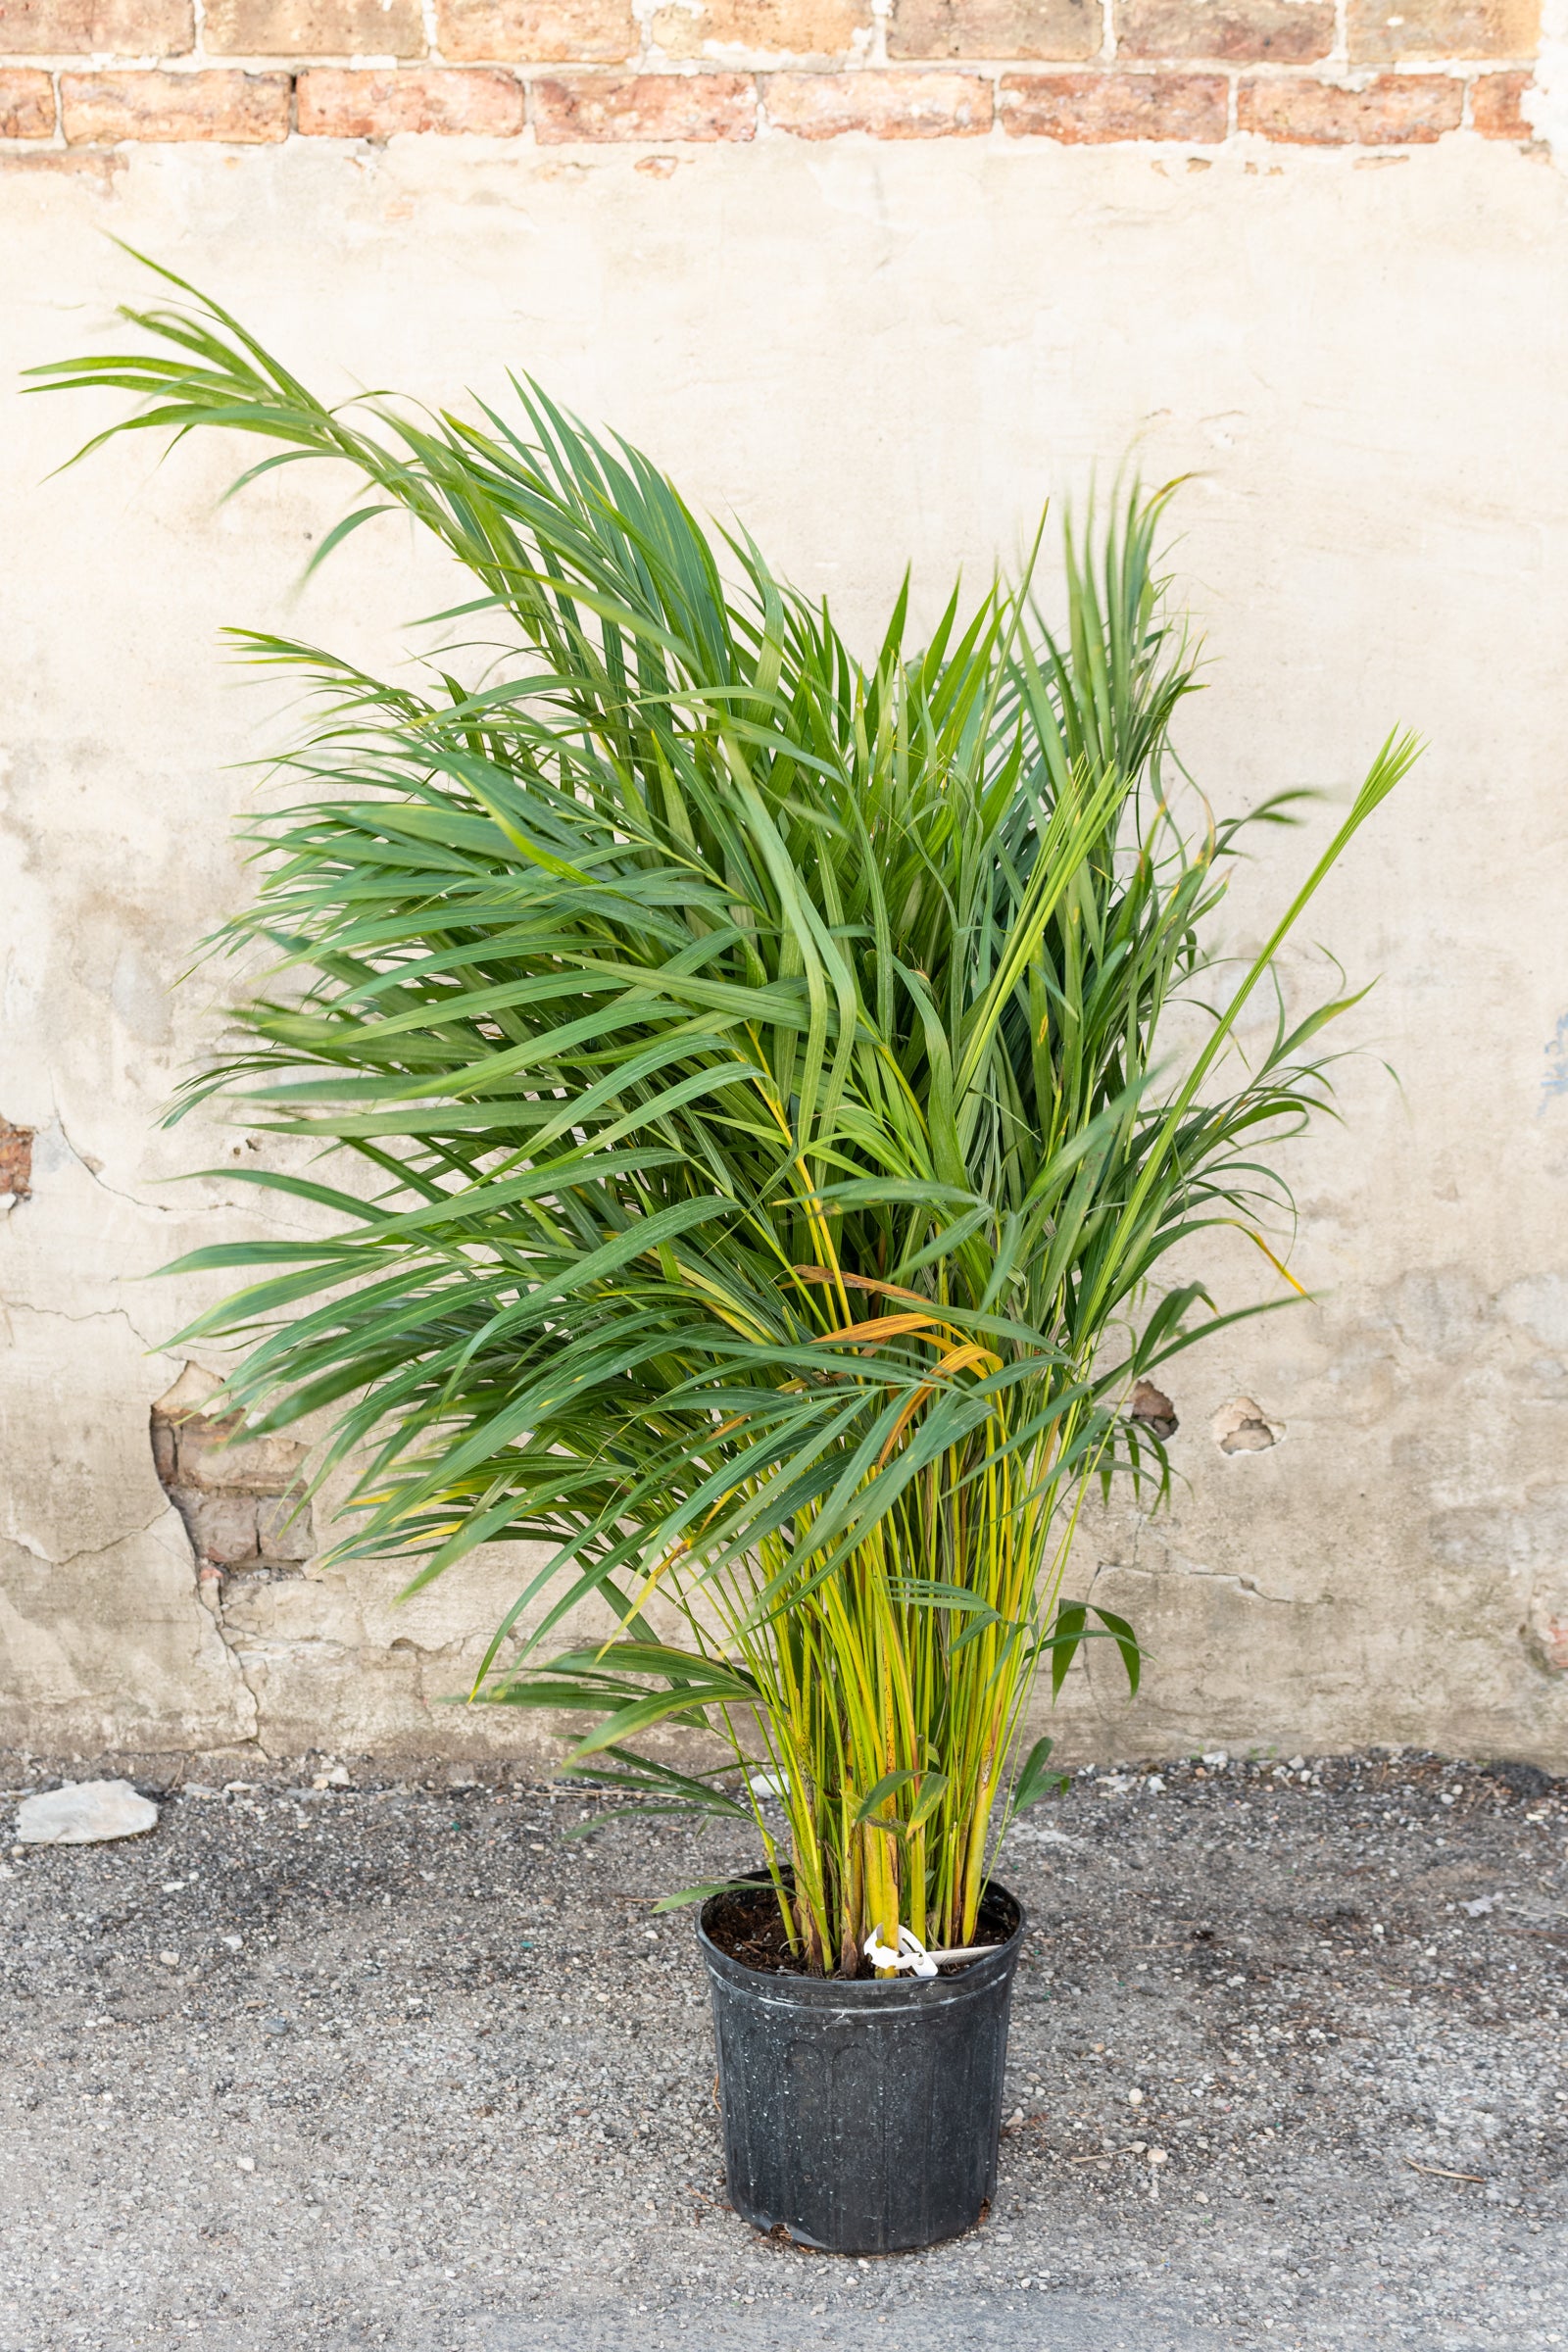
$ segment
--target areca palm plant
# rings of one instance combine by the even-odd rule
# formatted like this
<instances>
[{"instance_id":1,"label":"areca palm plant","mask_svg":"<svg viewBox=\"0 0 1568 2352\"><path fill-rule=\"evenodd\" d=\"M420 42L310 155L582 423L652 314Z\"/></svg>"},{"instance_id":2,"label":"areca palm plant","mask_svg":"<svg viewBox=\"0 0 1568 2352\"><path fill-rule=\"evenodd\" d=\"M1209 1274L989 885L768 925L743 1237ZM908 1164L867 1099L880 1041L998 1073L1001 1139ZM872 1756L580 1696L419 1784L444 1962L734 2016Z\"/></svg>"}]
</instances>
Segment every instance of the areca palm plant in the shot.
<instances>
[{"instance_id":1,"label":"areca palm plant","mask_svg":"<svg viewBox=\"0 0 1568 2352\"><path fill-rule=\"evenodd\" d=\"M49 384L122 388L139 402L119 429L236 428L279 445L255 470L317 455L346 463L367 489L326 544L390 509L415 515L472 577L462 676L432 661L422 687L390 683L310 646L247 633L243 653L304 673L316 716L285 761L297 789L251 825L260 888L218 944L271 971L235 1005L232 1045L186 1088L173 1115L220 1096L247 1121L360 1161L353 1187L259 1168L249 1179L328 1212L320 1238L253 1240L196 1251L186 1270L245 1269L246 1285L183 1335L240 1343L227 1396L258 1431L329 1415L318 1475L355 1465L344 1555L408 1557L415 1591L486 1543L542 1544L468 1695L574 1719L567 1765L644 1806L754 1819L800 1966L854 1975L901 1941L969 1946L997 1836L1047 1786L1049 1740L1023 1753L1029 1697L1091 1638L1114 1642L1137 1685L1134 1629L1062 1594L1074 1525L1095 1480L1167 1477L1162 1446L1127 1414L1134 1384L1229 1317L1166 1265L1212 1225L1252 1233L1285 1201L1274 1148L1331 1102L1319 1033L1349 998L1272 1017L1243 1058L1236 1027L1318 883L1413 757L1408 738L1386 743L1347 816L1254 958L1219 971L1212 940L1228 867L1251 819L1216 822L1173 762L1168 734L1195 660L1163 607L1155 554L1169 492L1119 495L1103 526L1064 536L1064 623L1047 627L1025 577L948 604L923 643L911 642L906 588L868 661L737 531L710 531L638 450L592 434L523 380L505 409L432 416L386 397L329 409L220 309L175 279L178 304L129 313L147 347L40 370Z\"/></svg>"}]
</instances>

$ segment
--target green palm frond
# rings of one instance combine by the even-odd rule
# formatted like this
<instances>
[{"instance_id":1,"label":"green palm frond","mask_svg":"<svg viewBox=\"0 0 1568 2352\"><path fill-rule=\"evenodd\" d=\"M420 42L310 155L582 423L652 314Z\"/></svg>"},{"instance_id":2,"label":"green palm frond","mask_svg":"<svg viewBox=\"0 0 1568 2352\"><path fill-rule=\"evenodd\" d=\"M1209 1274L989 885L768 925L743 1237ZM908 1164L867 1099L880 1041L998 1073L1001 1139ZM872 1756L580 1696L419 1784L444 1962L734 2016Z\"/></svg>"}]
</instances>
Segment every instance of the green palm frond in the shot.
<instances>
[{"instance_id":1,"label":"green palm frond","mask_svg":"<svg viewBox=\"0 0 1568 2352\"><path fill-rule=\"evenodd\" d=\"M219 309L174 278L178 306L127 314L152 350L38 369L46 385L121 388L142 404L116 431L223 425L282 444L260 469L317 454L349 464L368 487L327 544L393 508L417 517L476 582L457 613L501 641L477 685L435 668L421 693L271 635L238 638L250 660L299 671L318 716L288 761L301 790L250 827L262 882L220 943L271 973L237 1008L234 1050L189 1084L173 1115L219 1095L254 1126L353 1153L374 1173L368 1196L261 1169L248 1176L338 1214L328 1239L224 1244L181 1262L249 1279L181 1337L240 1344L228 1396L261 1431L331 1413L321 1467L357 1466L347 1556L414 1555L419 1586L485 1542L528 1540L548 1547L487 1655L472 1697L586 1717L569 1763L638 1804L749 1814L759 1825L791 1929L815 1968L855 1970L866 1930L969 1942L996 1827L1047 1783L1038 1748L1019 1779L1016 1740L1038 1674L1059 1682L1084 1640L1114 1641L1137 1680L1132 1629L1059 1597L1082 1495L1116 1466L1163 1482L1163 1448L1122 1417L1134 1382L1226 1320L1199 1286L1161 1284L1165 1260L1200 1233L1288 1211L1276 1149L1332 1102L1319 1031L1355 998L1330 998L1243 1061L1235 1028L1321 879L1415 756L1394 737L1258 957L1229 974L1197 1053L1165 1047L1173 1009L1200 1004L1214 916L1249 820L1215 823L1168 751L1195 661L1162 605L1155 551L1171 491L1120 494L1105 525L1066 535L1066 626L1042 624L1027 582L949 605L925 647L909 644L905 593L869 667L740 533L715 541L645 456L590 434L528 380L478 424L377 397L328 410ZM637 1753L650 1729L716 1738L736 1782ZM619 1628L602 1648L549 1646L587 1600ZM753 1788L754 1765L783 1792L786 1855Z\"/></svg>"}]
</instances>

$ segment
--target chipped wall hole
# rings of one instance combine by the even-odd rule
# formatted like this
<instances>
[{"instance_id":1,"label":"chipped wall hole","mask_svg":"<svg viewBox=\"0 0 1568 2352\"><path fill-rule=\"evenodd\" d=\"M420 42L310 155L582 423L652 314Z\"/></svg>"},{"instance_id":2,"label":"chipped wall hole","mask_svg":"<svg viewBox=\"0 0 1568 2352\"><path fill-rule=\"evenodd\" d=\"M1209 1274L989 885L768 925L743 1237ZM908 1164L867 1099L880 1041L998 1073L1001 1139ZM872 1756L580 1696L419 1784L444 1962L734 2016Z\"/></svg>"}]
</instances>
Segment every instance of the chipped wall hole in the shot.
<instances>
[{"instance_id":1,"label":"chipped wall hole","mask_svg":"<svg viewBox=\"0 0 1568 2352\"><path fill-rule=\"evenodd\" d=\"M31 1157L34 1130L14 1125L0 1116L0 1198L8 1204L30 1198Z\"/></svg>"},{"instance_id":2,"label":"chipped wall hole","mask_svg":"<svg viewBox=\"0 0 1568 2352\"><path fill-rule=\"evenodd\" d=\"M1231 1400L1215 1415L1211 1427L1212 1437L1220 1451L1227 1455L1257 1452L1274 1447L1286 1435L1286 1425L1280 1420L1268 1418L1254 1399L1242 1396Z\"/></svg>"},{"instance_id":3,"label":"chipped wall hole","mask_svg":"<svg viewBox=\"0 0 1568 2352\"><path fill-rule=\"evenodd\" d=\"M1140 1379L1133 1390L1128 1410L1128 1419L1148 1431L1162 1443L1174 1436L1181 1425L1171 1398L1147 1379Z\"/></svg>"},{"instance_id":4,"label":"chipped wall hole","mask_svg":"<svg viewBox=\"0 0 1568 2352\"><path fill-rule=\"evenodd\" d=\"M299 1577L315 1546L312 1523L301 1481L307 1449L302 1444L273 1435L245 1440L241 1415L207 1412L221 1388L217 1377L188 1362L175 1385L151 1408L150 1437L159 1481L185 1525L196 1556L199 1590L211 1608L220 1607L226 1586L235 1578L255 1583Z\"/></svg>"}]
</instances>

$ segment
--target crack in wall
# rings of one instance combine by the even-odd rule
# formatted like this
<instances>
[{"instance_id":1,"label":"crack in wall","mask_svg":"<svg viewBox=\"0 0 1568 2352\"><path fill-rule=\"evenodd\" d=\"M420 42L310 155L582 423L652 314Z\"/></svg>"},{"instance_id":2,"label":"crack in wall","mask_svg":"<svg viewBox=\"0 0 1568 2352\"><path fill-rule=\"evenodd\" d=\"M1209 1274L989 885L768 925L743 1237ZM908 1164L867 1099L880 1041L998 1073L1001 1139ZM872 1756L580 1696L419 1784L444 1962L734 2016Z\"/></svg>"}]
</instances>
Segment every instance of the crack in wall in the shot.
<instances>
[{"instance_id":1,"label":"crack in wall","mask_svg":"<svg viewBox=\"0 0 1568 2352\"><path fill-rule=\"evenodd\" d=\"M183 1528L200 1599L250 1700L254 1727L248 1743L267 1754L265 1692L253 1677L250 1654L267 1643L247 1643L227 1617L227 1604L269 1584L301 1579L315 1546L312 1517L301 1477L308 1448L297 1442L273 1436L247 1438L242 1414L207 1412L222 1387L218 1377L187 1361L173 1387L155 1402L149 1413L149 1438L156 1474Z\"/></svg>"},{"instance_id":2,"label":"crack in wall","mask_svg":"<svg viewBox=\"0 0 1568 2352\"><path fill-rule=\"evenodd\" d=\"M190 1544L170 1505L161 1502L155 1515L101 1542L54 1555L20 1534L7 1535L6 1544L51 1576L81 1570L90 1577L97 1563L108 1562L108 1575L120 1577L119 1552L149 1536L166 1558L190 1570ZM117 1645L87 1642L87 1647L71 1655L71 1678L76 1687L63 1697L39 1691L30 1692L28 1707L65 1723L87 1707L98 1720L101 1737L118 1713L124 1689L124 1659ZM220 1731L213 1745L220 1750L251 1750L259 1744L262 1700L219 1624L219 1644L225 1669L245 1694L241 1704L233 1698L205 1706L206 1715L249 1717L249 1730ZM212 1661L199 1612L190 1634L189 1669L205 1651ZM73 1736L73 1748L83 1739L79 1728ZM29 1623L24 1600L21 1623ZM190 1740L190 1729L182 1723L183 1739ZM193 1696L193 1689L187 1681L182 1690ZM49 1638L47 1615L41 1633ZM2 1603L10 1614L9 1593ZM15 1697L7 1690L7 1708Z\"/></svg>"},{"instance_id":3,"label":"crack in wall","mask_svg":"<svg viewBox=\"0 0 1568 2352\"><path fill-rule=\"evenodd\" d=\"M186 1218L243 1214L277 1230L289 1230L283 1217L271 1216L249 1191L243 1199L222 1199L213 1201L171 1204L152 1201L109 1182L102 1172L103 1163L74 1145L57 1107L48 1129L41 1131L47 1137L57 1135L63 1148L96 1187L118 1200L159 1217ZM4 1161L0 1159L0 1194L4 1193ZM27 1137L29 1148L34 1138L34 1131L13 1130ZM5 1125L0 1119L0 1148L4 1144ZM197 1172L192 1170L184 1180L195 1181ZM19 1194L17 1198L28 1198L31 1194ZM201 1171L210 1177L217 1171ZM177 1176L170 1181L183 1181Z\"/></svg>"},{"instance_id":4,"label":"crack in wall","mask_svg":"<svg viewBox=\"0 0 1568 2352\"><path fill-rule=\"evenodd\" d=\"M145 1201L139 1197L109 1183L101 1173L102 1164L76 1147L72 1140L57 1106L53 1124L65 1149L97 1188L128 1204L161 1216L175 1215L183 1213L170 1205Z\"/></svg>"},{"instance_id":5,"label":"crack in wall","mask_svg":"<svg viewBox=\"0 0 1568 2352\"><path fill-rule=\"evenodd\" d=\"M220 1612L216 1612L214 1621L220 1642L236 1675L250 1701L253 1727L248 1737L233 1744L252 1749L265 1756L270 1754L264 1740L264 1697L251 1678L244 1654L234 1641L222 1620Z\"/></svg>"},{"instance_id":6,"label":"crack in wall","mask_svg":"<svg viewBox=\"0 0 1568 2352\"><path fill-rule=\"evenodd\" d=\"M45 1319L58 1320L76 1326L121 1319L139 1345L150 1354L161 1352L160 1344L149 1338L132 1317L128 1309L122 1305L91 1309L77 1315L56 1307L40 1305L30 1300L0 1297L0 1312L30 1315Z\"/></svg>"},{"instance_id":7,"label":"crack in wall","mask_svg":"<svg viewBox=\"0 0 1568 2352\"><path fill-rule=\"evenodd\" d=\"M20 1532L12 1532L3 1539L43 1567L54 1570L66 1570L84 1562L103 1558L125 1543L154 1532L165 1518L165 1511L161 1509L145 1523L124 1529L103 1544L82 1547L58 1557L42 1550Z\"/></svg>"},{"instance_id":8,"label":"crack in wall","mask_svg":"<svg viewBox=\"0 0 1568 2352\"><path fill-rule=\"evenodd\" d=\"M1329 1596L1325 1593L1310 1599L1266 1592L1252 1577L1240 1573L1219 1571L1197 1565L1170 1564L1157 1569L1140 1564L1135 1556L1131 1561L1105 1561L1098 1564L1088 1590L1091 1594L1102 1576L1111 1574L1138 1575L1155 1583L1165 1576L1231 1587L1251 1598L1255 1598L1269 1605L1294 1609L1314 1609L1327 1604Z\"/></svg>"}]
</instances>

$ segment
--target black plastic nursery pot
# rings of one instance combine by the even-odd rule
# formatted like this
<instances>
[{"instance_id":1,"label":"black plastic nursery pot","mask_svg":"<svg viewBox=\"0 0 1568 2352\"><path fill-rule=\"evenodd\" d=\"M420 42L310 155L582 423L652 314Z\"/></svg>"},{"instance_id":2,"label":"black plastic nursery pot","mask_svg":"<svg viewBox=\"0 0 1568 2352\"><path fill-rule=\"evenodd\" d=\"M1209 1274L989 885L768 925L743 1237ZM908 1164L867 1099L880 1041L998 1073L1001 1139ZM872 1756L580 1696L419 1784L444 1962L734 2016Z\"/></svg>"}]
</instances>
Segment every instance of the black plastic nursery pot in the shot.
<instances>
[{"instance_id":1,"label":"black plastic nursery pot","mask_svg":"<svg viewBox=\"0 0 1568 2352\"><path fill-rule=\"evenodd\" d=\"M1013 1922L1005 1939L949 1976L849 1982L774 1973L746 1966L717 1946L709 1934L717 1897L703 1906L698 1936L710 1978L717 2044L728 2188L733 2209L763 2231L781 2227L798 2241L829 2252L870 2254L916 2248L960 2233L974 2225L995 2192L1010 1998L1025 1924L1021 1904L993 1881L983 1909Z\"/></svg>"}]
</instances>

